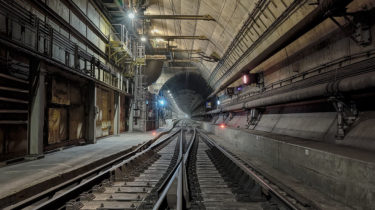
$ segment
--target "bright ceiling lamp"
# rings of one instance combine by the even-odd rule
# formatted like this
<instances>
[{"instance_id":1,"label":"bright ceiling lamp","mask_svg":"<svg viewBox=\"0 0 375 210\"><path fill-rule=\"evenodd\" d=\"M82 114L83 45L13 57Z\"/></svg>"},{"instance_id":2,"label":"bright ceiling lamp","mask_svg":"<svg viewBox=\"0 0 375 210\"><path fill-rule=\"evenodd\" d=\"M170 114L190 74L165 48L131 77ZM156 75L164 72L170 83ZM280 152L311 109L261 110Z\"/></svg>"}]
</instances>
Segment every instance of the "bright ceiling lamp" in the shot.
<instances>
[{"instance_id":1,"label":"bright ceiling lamp","mask_svg":"<svg viewBox=\"0 0 375 210\"><path fill-rule=\"evenodd\" d=\"M163 106L164 106L166 102L165 101L164 99L160 99L159 102L160 105Z\"/></svg>"},{"instance_id":2,"label":"bright ceiling lamp","mask_svg":"<svg viewBox=\"0 0 375 210\"><path fill-rule=\"evenodd\" d=\"M130 19L134 19L135 17L134 13L132 12L131 11L128 15L128 16Z\"/></svg>"},{"instance_id":3,"label":"bright ceiling lamp","mask_svg":"<svg viewBox=\"0 0 375 210\"><path fill-rule=\"evenodd\" d=\"M152 29L151 32L152 34L159 33L159 30L157 29Z\"/></svg>"},{"instance_id":4,"label":"bright ceiling lamp","mask_svg":"<svg viewBox=\"0 0 375 210\"><path fill-rule=\"evenodd\" d=\"M141 38L140 38L142 42L146 42L146 40L147 40L145 36L141 36Z\"/></svg>"}]
</instances>

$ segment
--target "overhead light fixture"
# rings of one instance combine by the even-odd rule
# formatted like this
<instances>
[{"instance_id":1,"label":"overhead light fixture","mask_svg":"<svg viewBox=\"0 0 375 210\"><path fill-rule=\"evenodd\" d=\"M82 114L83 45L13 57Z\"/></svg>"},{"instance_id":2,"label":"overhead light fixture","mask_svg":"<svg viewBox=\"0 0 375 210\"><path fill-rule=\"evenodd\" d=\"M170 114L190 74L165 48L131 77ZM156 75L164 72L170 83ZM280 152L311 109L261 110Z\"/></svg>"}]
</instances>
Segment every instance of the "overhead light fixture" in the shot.
<instances>
[{"instance_id":1,"label":"overhead light fixture","mask_svg":"<svg viewBox=\"0 0 375 210\"><path fill-rule=\"evenodd\" d=\"M220 100L217 100L217 105L220 105Z\"/></svg>"},{"instance_id":2,"label":"overhead light fixture","mask_svg":"<svg viewBox=\"0 0 375 210\"><path fill-rule=\"evenodd\" d=\"M128 16L130 19L134 19L135 17L134 13L132 12L131 11L128 15Z\"/></svg>"},{"instance_id":3,"label":"overhead light fixture","mask_svg":"<svg viewBox=\"0 0 375 210\"><path fill-rule=\"evenodd\" d=\"M170 90L166 91L169 93L170 93Z\"/></svg>"},{"instance_id":4,"label":"overhead light fixture","mask_svg":"<svg viewBox=\"0 0 375 210\"><path fill-rule=\"evenodd\" d=\"M141 36L141 40L142 42L146 42L146 40L147 40L145 36Z\"/></svg>"},{"instance_id":5,"label":"overhead light fixture","mask_svg":"<svg viewBox=\"0 0 375 210\"><path fill-rule=\"evenodd\" d=\"M166 102L165 101L164 99L160 99L159 102L160 105L163 106L164 106Z\"/></svg>"},{"instance_id":6,"label":"overhead light fixture","mask_svg":"<svg viewBox=\"0 0 375 210\"><path fill-rule=\"evenodd\" d=\"M249 78L248 74L244 74L242 77L243 84L248 84L249 82Z\"/></svg>"}]
</instances>

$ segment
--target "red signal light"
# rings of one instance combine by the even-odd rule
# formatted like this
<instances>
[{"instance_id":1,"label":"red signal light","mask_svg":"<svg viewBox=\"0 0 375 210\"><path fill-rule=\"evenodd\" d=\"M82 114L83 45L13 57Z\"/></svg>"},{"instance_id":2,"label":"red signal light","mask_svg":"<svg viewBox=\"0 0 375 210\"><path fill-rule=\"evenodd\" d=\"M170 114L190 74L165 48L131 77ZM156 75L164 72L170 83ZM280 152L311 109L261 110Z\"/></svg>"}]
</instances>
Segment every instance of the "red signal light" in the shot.
<instances>
[{"instance_id":1,"label":"red signal light","mask_svg":"<svg viewBox=\"0 0 375 210\"><path fill-rule=\"evenodd\" d=\"M224 129L225 128L225 124L220 124L220 128Z\"/></svg>"}]
</instances>

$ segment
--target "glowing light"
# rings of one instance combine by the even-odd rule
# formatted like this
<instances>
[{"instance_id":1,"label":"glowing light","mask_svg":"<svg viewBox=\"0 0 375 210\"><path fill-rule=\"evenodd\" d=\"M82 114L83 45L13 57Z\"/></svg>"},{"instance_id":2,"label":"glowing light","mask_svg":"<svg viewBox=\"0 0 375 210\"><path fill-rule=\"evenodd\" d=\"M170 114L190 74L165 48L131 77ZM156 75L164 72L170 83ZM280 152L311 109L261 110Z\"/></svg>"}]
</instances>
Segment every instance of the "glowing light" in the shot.
<instances>
[{"instance_id":1,"label":"glowing light","mask_svg":"<svg viewBox=\"0 0 375 210\"><path fill-rule=\"evenodd\" d=\"M151 33L155 34L153 33L159 33L159 30L157 29L152 29L154 30L151 30Z\"/></svg>"},{"instance_id":2,"label":"glowing light","mask_svg":"<svg viewBox=\"0 0 375 210\"><path fill-rule=\"evenodd\" d=\"M157 134L154 130L152 133L153 137L154 136Z\"/></svg>"},{"instance_id":3,"label":"glowing light","mask_svg":"<svg viewBox=\"0 0 375 210\"><path fill-rule=\"evenodd\" d=\"M134 12L133 14L132 12L128 14L128 16L130 19L134 19L135 17Z\"/></svg>"},{"instance_id":4,"label":"glowing light","mask_svg":"<svg viewBox=\"0 0 375 210\"><path fill-rule=\"evenodd\" d=\"M220 105L220 100L217 100L217 105Z\"/></svg>"},{"instance_id":5,"label":"glowing light","mask_svg":"<svg viewBox=\"0 0 375 210\"><path fill-rule=\"evenodd\" d=\"M163 106L165 105L165 100L164 99L160 99L159 102L160 105Z\"/></svg>"},{"instance_id":6,"label":"glowing light","mask_svg":"<svg viewBox=\"0 0 375 210\"><path fill-rule=\"evenodd\" d=\"M160 42L164 41L164 39L158 38L156 38L156 42Z\"/></svg>"},{"instance_id":7,"label":"glowing light","mask_svg":"<svg viewBox=\"0 0 375 210\"><path fill-rule=\"evenodd\" d=\"M169 93L170 93L170 90L166 91Z\"/></svg>"},{"instance_id":8,"label":"glowing light","mask_svg":"<svg viewBox=\"0 0 375 210\"><path fill-rule=\"evenodd\" d=\"M224 129L225 128L225 124L220 124L220 128Z\"/></svg>"},{"instance_id":9,"label":"glowing light","mask_svg":"<svg viewBox=\"0 0 375 210\"><path fill-rule=\"evenodd\" d=\"M248 75L246 74L244 74L242 78L244 84L247 84L249 81Z\"/></svg>"},{"instance_id":10,"label":"glowing light","mask_svg":"<svg viewBox=\"0 0 375 210\"><path fill-rule=\"evenodd\" d=\"M142 36L141 39L142 42L145 42L147 40L145 36Z\"/></svg>"}]
</instances>

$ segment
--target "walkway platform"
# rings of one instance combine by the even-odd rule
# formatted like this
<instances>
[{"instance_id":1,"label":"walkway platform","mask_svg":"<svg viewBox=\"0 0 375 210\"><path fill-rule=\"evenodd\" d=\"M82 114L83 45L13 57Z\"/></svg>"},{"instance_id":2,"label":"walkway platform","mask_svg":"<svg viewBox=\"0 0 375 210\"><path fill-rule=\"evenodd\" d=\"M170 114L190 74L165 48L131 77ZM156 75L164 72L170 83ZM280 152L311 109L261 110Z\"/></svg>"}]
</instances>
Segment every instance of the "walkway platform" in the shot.
<instances>
[{"instance_id":1,"label":"walkway platform","mask_svg":"<svg viewBox=\"0 0 375 210\"><path fill-rule=\"evenodd\" d=\"M96 144L91 144L73 147L63 150L47 154L41 159L21 163L0 168L0 207L6 203L12 202L24 196L29 197L30 193L36 193L41 185L51 185L65 181L84 172L94 168L98 166L102 163L125 154L131 151L133 147L152 139L156 137L154 131L148 132L140 132L124 133L117 136L112 136L99 139ZM156 134L170 130L172 127L156 129Z\"/></svg>"}]
</instances>

